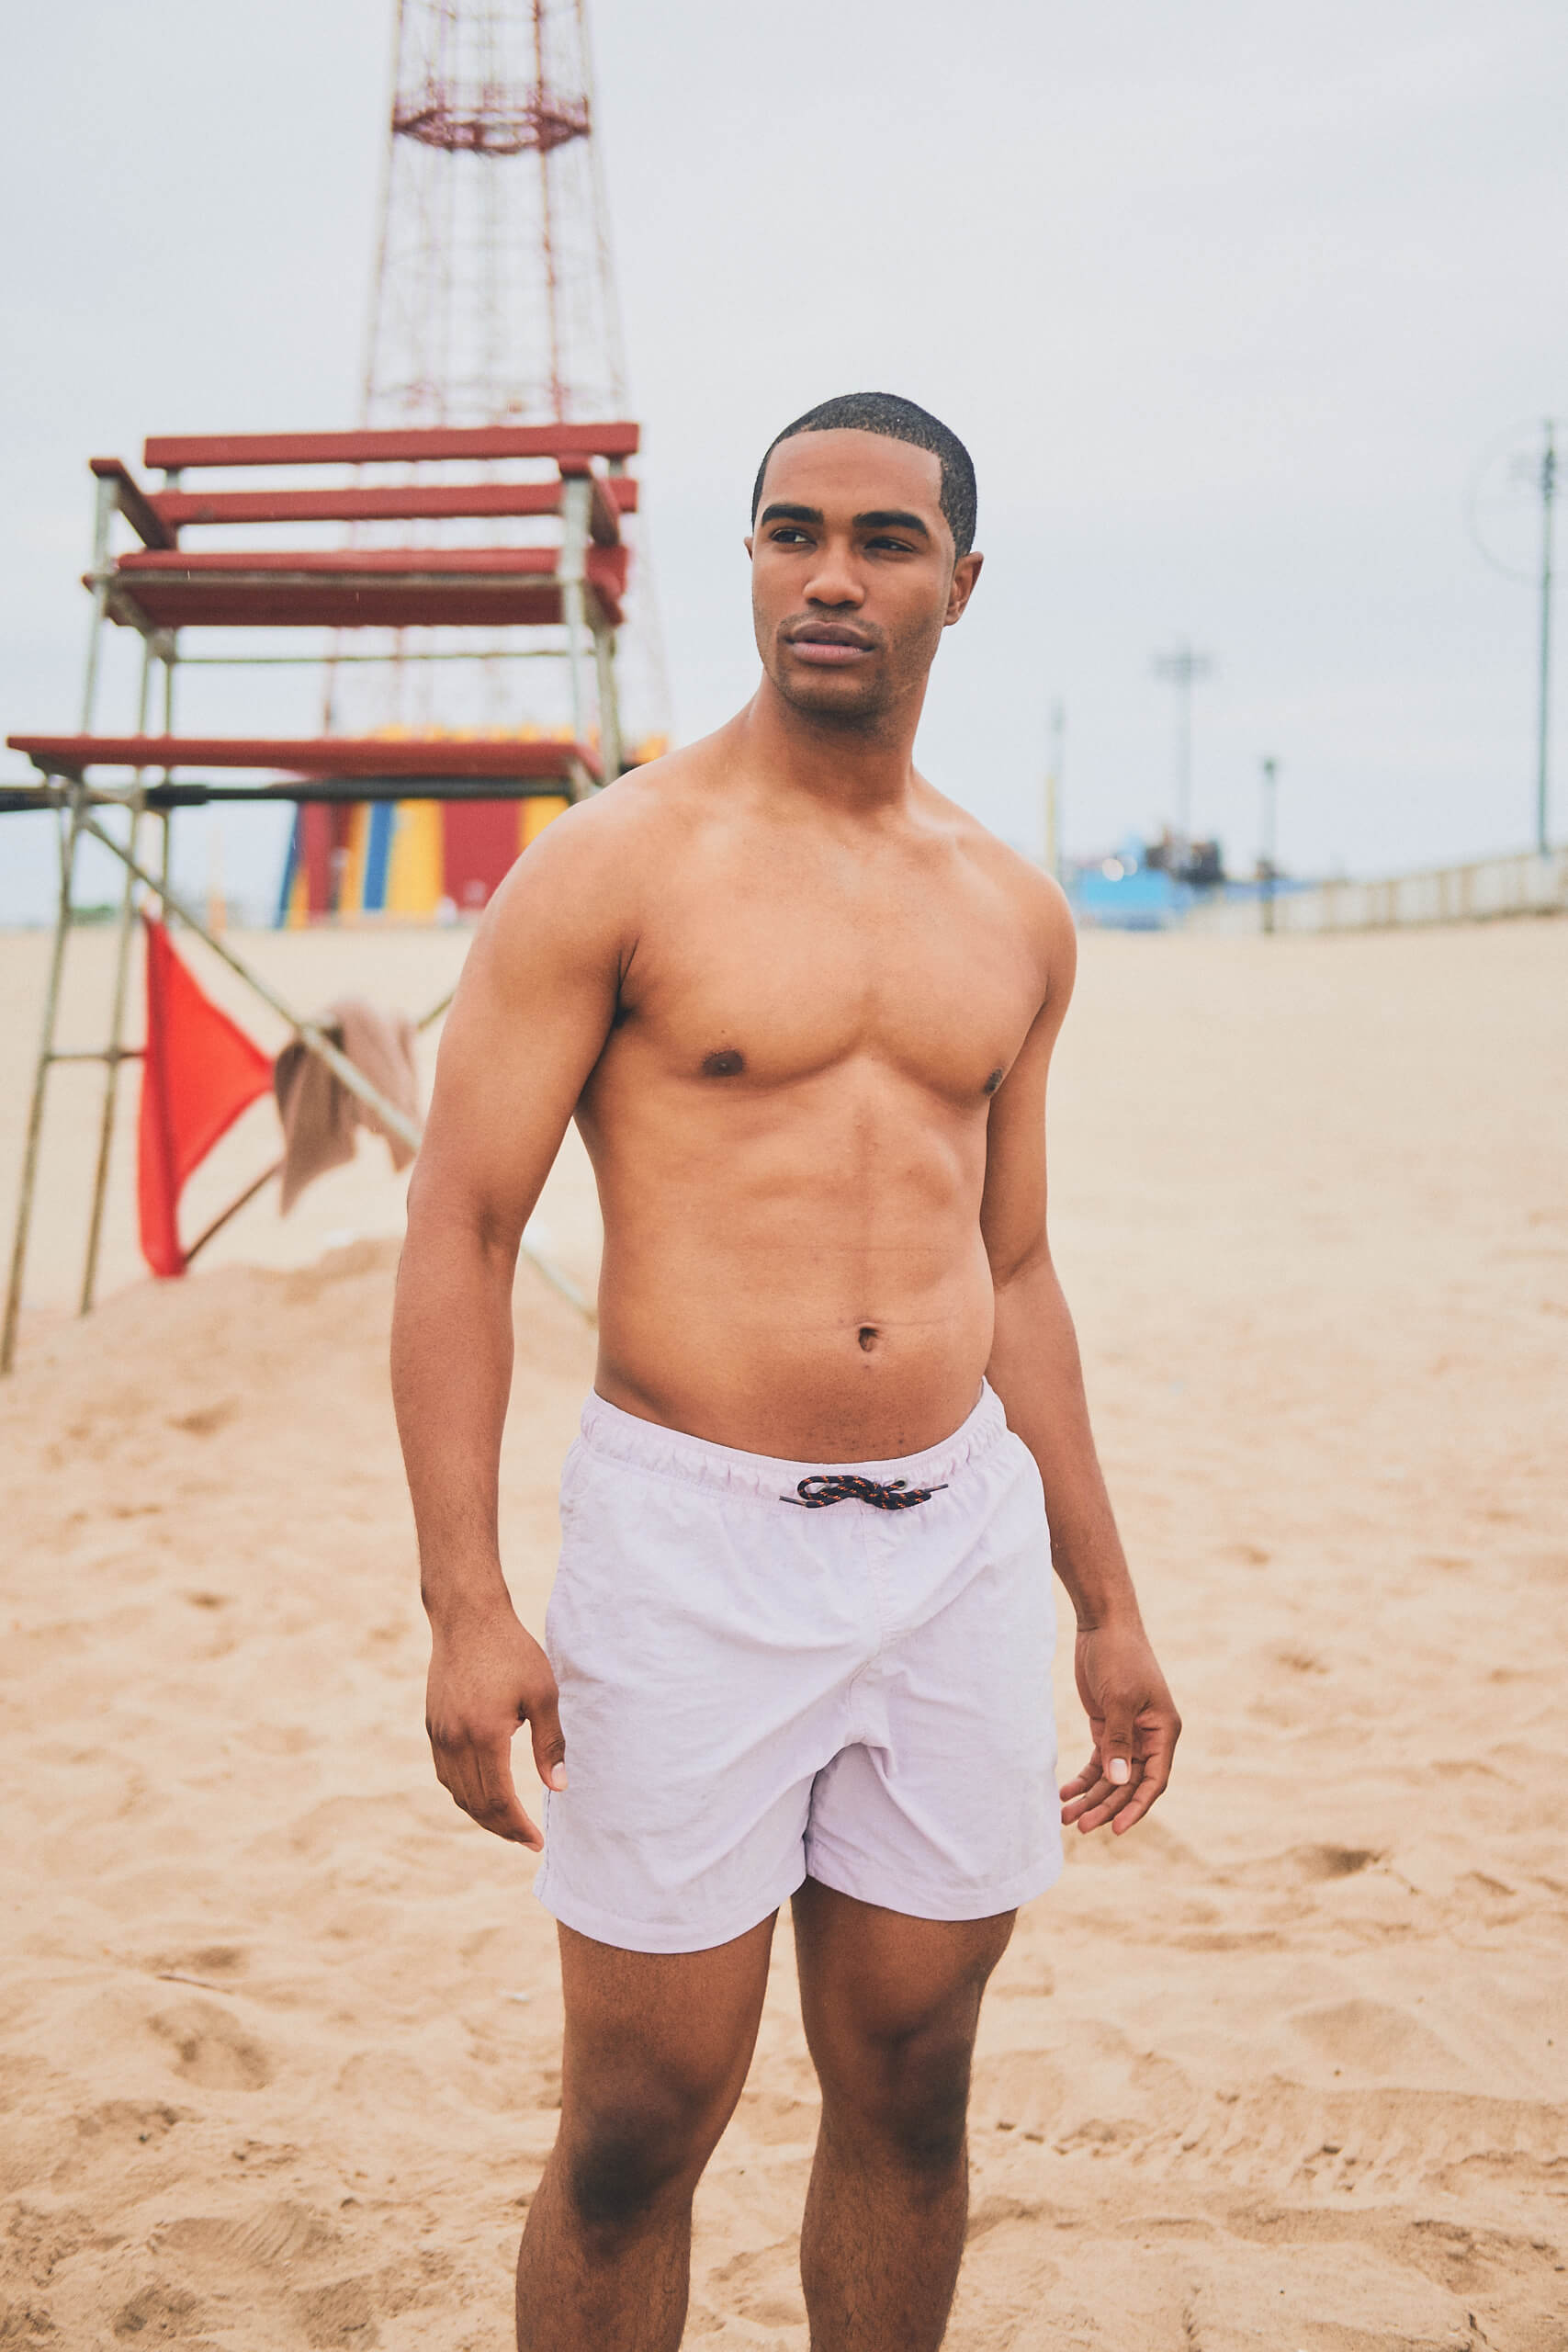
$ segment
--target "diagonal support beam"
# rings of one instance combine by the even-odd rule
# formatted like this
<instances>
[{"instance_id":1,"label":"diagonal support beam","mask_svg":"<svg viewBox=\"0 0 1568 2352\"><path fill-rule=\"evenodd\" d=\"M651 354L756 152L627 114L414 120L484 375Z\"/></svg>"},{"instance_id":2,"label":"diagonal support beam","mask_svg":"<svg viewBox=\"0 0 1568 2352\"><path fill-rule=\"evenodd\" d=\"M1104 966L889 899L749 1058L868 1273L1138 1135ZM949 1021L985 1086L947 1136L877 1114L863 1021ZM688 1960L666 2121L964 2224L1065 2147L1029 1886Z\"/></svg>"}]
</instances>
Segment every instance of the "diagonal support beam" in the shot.
<instances>
[{"instance_id":1,"label":"diagonal support beam","mask_svg":"<svg viewBox=\"0 0 1568 2352\"><path fill-rule=\"evenodd\" d=\"M197 914L135 858L127 845L118 842L79 805L74 814L78 829L101 843L253 990L334 1074L347 1090L416 1153L423 1138L421 1127L381 1093L317 1024L296 1014L268 983L204 923ZM597 1319L592 1305L576 1283L555 1261L524 1239L519 1248L549 1283L592 1324Z\"/></svg>"}]
</instances>

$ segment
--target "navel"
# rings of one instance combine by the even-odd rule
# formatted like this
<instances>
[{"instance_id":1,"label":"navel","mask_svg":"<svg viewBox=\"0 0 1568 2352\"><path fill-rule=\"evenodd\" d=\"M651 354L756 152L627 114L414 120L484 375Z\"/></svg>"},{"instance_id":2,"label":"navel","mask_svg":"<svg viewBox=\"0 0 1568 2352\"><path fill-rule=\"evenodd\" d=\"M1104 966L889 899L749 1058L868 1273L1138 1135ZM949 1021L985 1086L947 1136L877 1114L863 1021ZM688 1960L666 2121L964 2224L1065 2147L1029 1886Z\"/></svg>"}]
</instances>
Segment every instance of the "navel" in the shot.
<instances>
[{"instance_id":1,"label":"navel","mask_svg":"<svg viewBox=\"0 0 1568 2352\"><path fill-rule=\"evenodd\" d=\"M881 1336L877 1327L867 1325L860 1327L858 1334L859 1344L863 1351L869 1353L874 1349Z\"/></svg>"},{"instance_id":2,"label":"navel","mask_svg":"<svg viewBox=\"0 0 1568 2352\"><path fill-rule=\"evenodd\" d=\"M983 1091L987 1095L994 1095L999 1087L1005 1075L1004 1068L998 1067L992 1071L985 1081Z\"/></svg>"},{"instance_id":3,"label":"navel","mask_svg":"<svg viewBox=\"0 0 1568 2352\"><path fill-rule=\"evenodd\" d=\"M722 1049L709 1054L703 1061L702 1071L705 1076L715 1078L726 1078L742 1074L745 1069L744 1056L737 1049Z\"/></svg>"}]
</instances>

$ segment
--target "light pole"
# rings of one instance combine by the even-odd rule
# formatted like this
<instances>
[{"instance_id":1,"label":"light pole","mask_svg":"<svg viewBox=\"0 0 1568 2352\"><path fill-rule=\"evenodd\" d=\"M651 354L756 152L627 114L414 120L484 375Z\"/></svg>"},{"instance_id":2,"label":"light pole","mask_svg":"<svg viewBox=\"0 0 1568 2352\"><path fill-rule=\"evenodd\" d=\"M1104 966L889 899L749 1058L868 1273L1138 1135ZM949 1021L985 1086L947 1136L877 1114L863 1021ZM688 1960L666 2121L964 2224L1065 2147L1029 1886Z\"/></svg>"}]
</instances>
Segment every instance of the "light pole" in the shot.
<instances>
[{"instance_id":1,"label":"light pole","mask_svg":"<svg viewBox=\"0 0 1568 2352\"><path fill-rule=\"evenodd\" d=\"M1553 419L1546 419L1539 477L1542 515L1542 531L1540 583L1540 662L1538 721L1537 853L1544 858L1549 852L1549 740L1553 517L1556 480L1556 464Z\"/></svg>"},{"instance_id":2,"label":"light pole","mask_svg":"<svg viewBox=\"0 0 1568 2352\"><path fill-rule=\"evenodd\" d=\"M1044 863L1046 871L1059 883L1062 877L1061 828L1061 797L1065 730L1065 713L1063 702L1058 698L1052 702L1049 723L1049 753L1045 785L1044 826Z\"/></svg>"},{"instance_id":3,"label":"light pole","mask_svg":"<svg viewBox=\"0 0 1568 2352\"><path fill-rule=\"evenodd\" d=\"M1176 741L1176 782L1177 786L1176 834L1182 846L1190 845L1191 835L1192 770L1191 710L1193 684L1212 673L1213 665L1210 656L1198 652L1184 639L1166 654L1155 657L1155 673L1171 683L1176 689L1177 725Z\"/></svg>"},{"instance_id":4,"label":"light pole","mask_svg":"<svg viewBox=\"0 0 1568 2352\"><path fill-rule=\"evenodd\" d=\"M1266 934L1275 931L1275 888L1277 866L1277 786L1278 760L1272 756L1264 756L1260 762L1263 804L1261 874L1262 885L1262 929Z\"/></svg>"},{"instance_id":5,"label":"light pole","mask_svg":"<svg viewBox=\"0 0 1568 2352\"><path fill-rule=\"evenodd\" d=\"M1539 446L1520 447L1526 428L1517 426L1495 443L1477 469L1469 497L1471 532L1479 550L1490 564L1508 577L1538 588L1539 630L1534 832L1537 853L1545 857L1550 849L1550 742L1554 514L1557 485L1556 418L1542 419ZM1539 551L1533 558L1525 550L1521 493L1540 503Z\"/></svg>"}]
</instances>

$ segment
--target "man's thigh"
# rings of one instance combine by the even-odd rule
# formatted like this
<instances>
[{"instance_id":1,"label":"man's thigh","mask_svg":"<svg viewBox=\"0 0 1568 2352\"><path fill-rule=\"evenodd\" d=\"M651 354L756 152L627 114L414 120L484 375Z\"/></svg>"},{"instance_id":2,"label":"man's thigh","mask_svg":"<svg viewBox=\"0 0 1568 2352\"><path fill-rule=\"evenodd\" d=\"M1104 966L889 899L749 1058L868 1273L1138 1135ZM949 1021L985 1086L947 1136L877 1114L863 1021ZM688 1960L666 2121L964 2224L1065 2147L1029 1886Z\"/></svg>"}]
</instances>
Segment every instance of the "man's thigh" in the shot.
<instances>
[{"instance_id":1,"label":"man's thigh","mask_svg":"<svg viewBox=\"0 0 1568 2352\"><path fill-rule=\"evenodd\" d=\"M860 1902L808 1878L793 1899L803 2019L826 2099L871 2109L914 2101L966 2102L970 2058L986 1983L1009 1943L1016 1914L1010 1911L969 1922L923 1919Z\"/></svg>"},{"instance_id":2,"label":"man's thigh","mask_svg":"<svg viewBox=\"0 0 1568 2352\"><path fill-rule=\"evenodd\" d=\"M717 1948L688 1953L642 1953L601 1943L563 1926L558 1928L564 2004L562 2135L567 2140L637 2131L657 2139L712 2143L722 2131L744 2082L753 2050L766 1984L774 1915L747 1933Z\"/></svg>"}]
</instances>

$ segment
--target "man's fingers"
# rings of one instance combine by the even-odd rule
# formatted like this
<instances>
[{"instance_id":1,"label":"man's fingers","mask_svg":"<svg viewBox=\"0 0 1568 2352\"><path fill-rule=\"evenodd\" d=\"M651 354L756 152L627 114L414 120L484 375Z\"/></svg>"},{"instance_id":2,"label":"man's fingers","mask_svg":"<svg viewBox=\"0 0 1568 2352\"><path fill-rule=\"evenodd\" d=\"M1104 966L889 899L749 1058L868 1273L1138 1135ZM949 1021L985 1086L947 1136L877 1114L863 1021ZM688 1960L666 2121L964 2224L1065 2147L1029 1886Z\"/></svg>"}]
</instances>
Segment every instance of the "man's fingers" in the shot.
<instances>
[{"instance_id":1,"label":"man's fingers","mask_svg":"<svg viewBox=\"0 0 1568 2352\"><path fill-rule=\"evenodd\" d=\"M548 1695L526 1709L536 1770L546 1788L558 1792L567 1789L566 1749L558 1715L558 1695L553 1685Z\"/></svg>"},{"instance_id":2,"label":"man's fingers","mask_svg":"<svg viewBox=\"0 0 1568 2352\"><path fill-rule=\"evenodd\" d=\"M1062 1789L1064 1826L1075 1825L1086 1835L1110 1822L1118 1834L1133 1825L1149 1807L1168 1781L1174 1737L1164 1739L1156 1753L1141 1758L1135 1751L1130 1759L1133 1777L1129 1783L1116 1783L1110 1778L1109 1764L1098 1769L1098 1755L1076 1779Z\"/></svg>"},{"instance_id":3,"label":"man's fingers","mask_svg":"<svg viewBox=\"0 0 1568 2352\"><path fill-rule=\"evenodd\" d=\"M1087 1834L1113 1820L1134 1800L1135 1788L1117 1787L1102 1778L1098 1786L1075 1806L1064 1809L1063 1823L1075 1822L1080 1832Z\"/></svg>"},{"instance_id":4,"label":"man's fingers","mask_svg":"<svg viewBox=\"0 0 1568 2352\"><path fill-rule=\"evenodd\" d=\"M1148 1811L1168 1783L1173 1763L1175 1743L1180 1728L1177 1726L1161 1726L1157 1745L1145 1761L1140 1778L1131 1794L1131 1800L1112 1823L1114 1834L1122 1834Z\"/></svg>"},{"instance_id":5,"label":"man's fingers","mask_svg":"<svg viewBox=\"0 0 1568 2352\"><path fill-rule=\"evenodd\" d=\"M1092 1807L1112 1793L1111 1784L1098 1771L1091 1777L1087 1772L1080 1777L1080 1783L1074 1786L1074 1792L1063 1804L1062 1815L1064 1823L1070 1823L1078 1819Z\"/></svg>"},{"instance_id":6,"label":"man's fingers","mask_svg":"<svg viewBox=\"0 0 1568 2352\"><path fill-rule=\"evenodd\" d=\"M446 1744L432 1737L437 1777L460 1808L483 1827L496 1835L537 1851L542 1849L543 1838L518 1801L511 1771L509 1741L490 1748L474 1740Z\"/></svg>"},{"instance_id":7,"label":"man's fingers","mask_svg":"<svg viewBox=\"0 0 1568 2352\"><path fill-rule=\"evenodd\" d=\"M482 1810L476 1811L474 1817L495 1834L520 1842L537 1851L542 1846L542 1837L523 1808L517 1796L512 1772L510 1739L493 1748L475 1748Z\"/></svg>"},{"instance_id":8,"label":"man's fingers","mask_svg":"<svg viewBox=\"0 0 1568 2352\"><path fill-rule=\"evenodd\" d=\"M1086 1764L1073 1779L1060 1786L1059 1795L1065 1801L1085 1796L1101 1778L1101 1770L1099 1751L1097 1747L1091 1754Z\"/></svg>"},{"instance_id":9,"label":"man's fingers","mask_svg":"<svg viewBox=\"0 0 1568 2352\"><path fill-rule=\"evenodd\" d=\"M1141 1784L1129 1800L1111 1819L1112 1836L1121 1836L1132 1827L1143 1817L1160 1792L1156 1789L1145 1787Z\"/></svg>"},{"instance_id":10,"label":"man's fingers","mask_svg":"<svg viewBox=\"0 0 1568 2352\"><path fill-rule=\"evenodd\" d=\"M1103 1730L1098 1733L1097 1745L1104 1773L1112 1785L1121 1788L1128 1788L1134 1776L1135 1709L1124 1702L1113 1699L1107 1705Z\"/></svg>"}]
</instances>

